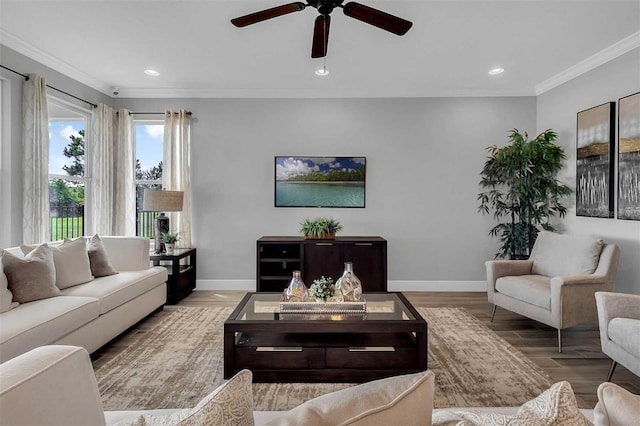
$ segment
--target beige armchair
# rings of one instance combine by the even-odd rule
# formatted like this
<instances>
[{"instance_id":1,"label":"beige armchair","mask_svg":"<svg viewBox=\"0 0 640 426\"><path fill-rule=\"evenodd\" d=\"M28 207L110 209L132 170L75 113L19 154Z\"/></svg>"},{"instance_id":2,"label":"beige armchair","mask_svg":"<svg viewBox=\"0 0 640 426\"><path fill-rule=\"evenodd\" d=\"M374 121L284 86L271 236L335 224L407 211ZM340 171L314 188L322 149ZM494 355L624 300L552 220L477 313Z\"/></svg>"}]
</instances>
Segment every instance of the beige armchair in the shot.
<instances>
[{"instance_id":1,"label":"beige armchair","mask_svg":"<svg viewBox=\"0 0 640 426\"><path fill-rule=\"evenodd\" d=\"M538 236L529 260L499 260L486 262L488 291L488 301L494 304L491 322L498 306L558 329L558 351L562 352L562 330L583 323L597 321L597 312L594 294L598 291L612 291L616 279L619 257L619 249L616 245L604 243L600 240L589 237L564 235L543 231Z\"/></svg>"},{"instance_id":2,"label":"beige armchair","mask_svg":"<svg viewBox=\"0 0 640 426\"><path fill-rule=\"evenodd\" d=\"M609 382L618 362L636 375L640 376L640 295L604 292L596 292L595 297L597 305L602 352L609 356L612 360L607 379Z\"/></svg>"}]
</instances>

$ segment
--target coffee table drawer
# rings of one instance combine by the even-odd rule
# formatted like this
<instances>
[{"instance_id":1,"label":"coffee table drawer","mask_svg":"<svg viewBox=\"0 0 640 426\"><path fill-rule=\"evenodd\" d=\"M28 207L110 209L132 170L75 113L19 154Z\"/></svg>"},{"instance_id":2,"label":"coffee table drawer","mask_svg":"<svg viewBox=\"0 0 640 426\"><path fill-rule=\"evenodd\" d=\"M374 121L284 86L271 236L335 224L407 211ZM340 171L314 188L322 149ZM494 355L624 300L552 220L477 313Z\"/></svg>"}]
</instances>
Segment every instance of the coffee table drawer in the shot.
<instances>
[{"instance_id":1,"label":"coffee table drawer","mask_svg":"<svg viewBox=\"0 0 640 426\"><path fill-rule=\"evenodd\" d=\"M269 369L278 368L282 369L301 368L325 368L325 348L279 347L235 347L235 362L236 368L261 369Z\"/></svg>"},{"instance_id":2,"label":"coffee table drawer","mask_svg":"<svg viewBox=\"0 0 640 426\"><path fill-rule=\"evenodd\" d=\"M391 347L368 347L364 348L326 348L326 368L365 368L384 369L415 368L417 365L417 350L414 348L401 347L397 348Z\"/></svg>"}]
</instances>

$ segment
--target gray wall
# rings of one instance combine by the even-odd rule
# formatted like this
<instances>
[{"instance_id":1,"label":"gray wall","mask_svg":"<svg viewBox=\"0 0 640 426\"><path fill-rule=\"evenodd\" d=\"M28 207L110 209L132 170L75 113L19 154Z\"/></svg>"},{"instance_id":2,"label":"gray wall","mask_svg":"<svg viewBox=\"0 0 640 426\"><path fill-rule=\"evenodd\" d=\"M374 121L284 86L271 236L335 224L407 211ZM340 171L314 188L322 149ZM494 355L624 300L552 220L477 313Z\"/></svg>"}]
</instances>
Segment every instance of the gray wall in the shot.
<instances>
[{"instance_id":1,"label":"gray wall","mask_svg":"<svg viewBox=\"0 0 640 426\"><path fill-rule=\"evenodd\" d=\"M564 147L568 155L567 167L560 178L575 188L575 177L577 112L611 101L615 102L620 98L640 91L640 49L636 49L537 97L538 132L551 127L559 133L559 144ZM621 249L621 257L618 278L615 291L640 294L640 221L579 217L575 216L575 196L570 201L572 206L562 224L568 233L592 234L619 245ZM617 160L616 162L616 179L617 177ZM615 183L617 189L617 179Z\"/></svg>"},{"instance_id":2,"label":"gray wall","mask_svg":"<svg viewBox=\"0 0 640 426\"><path fill-rule=\"evenodd\" d=\"M514 127L535 132L535 97L522 98L341 99L126 99L116 100L116 106L138 111L163 111L165 107L190 109L194 113L193 134L193 238L199 252L198 278L200 287L253 288L255 276L255 240L263 235L298 235L299 222L306 217L330 214L344 224L342 235L380 235L388 239L390 288L441 289L484 288L485 274L484 261L493 258L498 244L486 237L492 221L476 212L479 174L486 155L485 146L506 143L506 131ZM366 209L273 208L274 155L354 155L367 157Z\"/></svg>"},{"instance_id":3,"label":"gray wall","mask_svg":"<svg viewBox=\"0 0 640 426\"><path fill-rule=\"evenodd\" d=\"M0 149L0 213L3 219L0 223L0 247L16 246L22 242L22 89L24 78L4 69L0 68L0 76L3 93L7 90L8 96L3 96L2 115L2 145ZM0 44L0 63L5 66L24 74L34 73L45 77L47 84L86 100L95 104L99 102L111 105L111 98L101 93L4 46ZM49 90L50 94L75 105L86 107L87 105L57 92Z\"/></svg>"}]
</instances>

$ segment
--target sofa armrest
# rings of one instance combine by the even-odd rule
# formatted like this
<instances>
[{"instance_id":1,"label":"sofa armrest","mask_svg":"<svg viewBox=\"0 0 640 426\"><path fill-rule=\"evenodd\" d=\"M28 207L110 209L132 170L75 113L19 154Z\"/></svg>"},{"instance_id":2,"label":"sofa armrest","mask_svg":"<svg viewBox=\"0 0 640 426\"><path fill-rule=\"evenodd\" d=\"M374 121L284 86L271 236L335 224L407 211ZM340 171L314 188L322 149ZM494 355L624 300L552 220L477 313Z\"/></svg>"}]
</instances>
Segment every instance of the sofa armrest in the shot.
<instances>
[{"instance_id":1,"label":"sofa armrest","mask_svg":"<svg viewBox=\"0 0 640 426\"><path fill-rule=\"evenodd\" d=\"M512 276L527 275L531 274L533 264L533 260L495 260L485 262L486 267L488 290L493 292L495 288L495 284L498 279L505 276Z\"/></svg>"},{"instance_id":2,"label":"sofa armrest","mask_svg":"<svg viewBox=\"0 0 640 426\"><path fill-rule=\"evenodd\" d=\"M608 292L596 292L595 297L597 308L600 336L603 343L609 340L608 335L608 325L611 320L618 317L636 319L640 320L640 295Z\"/></svg>"},{"instance_id":3,"label":"sofa armrest","mask_svg":"<svg viewBox=\"0 0 640 426\"><path fill-rule=\"evenodd\" d=\"M109 236L99 236L107 253L109 259L115 270L120 271L144 270L150 267L150 242L149 238L139 237Z\"/></svg>"},{"instance_id":4,"label":"sofa armrest","mask_svg":"<svg viewBox=\"0 0 640 426\"><path fill-rule=\"evenodd\" d=\"M617 317L635 319L640 320L640 295L608 292L597 292L595 297L599 306L602 306L603 311L612 319Z\"/></svg>"},{"instance_id":5,"label":"sofa armrest","mask_svg":"<svg viewBox=\"0 0 640 426\"><path fill-rule=\"evenodd\" d=\"M560 277L555 277L551 279L551 302L552 310L562 316L559 318L560 330L584 322L591 322L597 320L597 312L596 303L594 295L597 291L611 291L613 284L608 279L607 275L601 275L591 274L589 275L583 275Z\"/></svg>"},{"instance_id":6,"label":"sofa armrest","mask_svg":"<svg viewBox=\"0 0 640 426\"><path fill-rule=\"evenodd\" d=\"M88 353L85 349L73 346L44 346L32 350L0 365L0 424L15 425L104 425L105 421L99 392Z\"/></svg>"}]
</instances>

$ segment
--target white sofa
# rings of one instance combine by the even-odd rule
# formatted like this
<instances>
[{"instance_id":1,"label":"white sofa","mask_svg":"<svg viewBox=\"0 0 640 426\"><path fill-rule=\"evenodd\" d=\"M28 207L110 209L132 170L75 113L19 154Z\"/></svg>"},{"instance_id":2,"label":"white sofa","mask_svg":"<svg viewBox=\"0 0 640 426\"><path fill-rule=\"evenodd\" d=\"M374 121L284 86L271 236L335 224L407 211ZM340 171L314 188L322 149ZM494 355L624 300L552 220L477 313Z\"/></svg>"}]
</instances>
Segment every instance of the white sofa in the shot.
<instances>
[{"instance_id":1,"label":"white sofa","mask_svg":"<svg viewBox=\"0 0 640 426\"><path fill-rule=\"evenodd\" d=\"M92 353L151 313L164 305L166 297L167 270L163 267L150 267L149 256L149 240L145 238L107 236L100 238L111 263L118 274L96 278L86 283L62 289L62 295L20 304L15 308L0 314L0 362L6 361L39 346L55 344L80 346ZM5 249L16 256L23 256L20 247Z\"/></svg>"},{"instance_id":2,"label":"white sofa","mask_svg":"<svg viewBox=\"0 0 640 426\"><path fill-rule=\"evenodd\" d=\"M194 411L186 409L172 409L137 411L103 411L99 392L88 353L82 348L70 346L45 346L30 351L0 365L0 425L68 425L143 424L151 425L164 424L162 420L181 412ZM422 425L427 424L450 424L441 420L459 417L470 422L461 424L485 424L496 417L482 417L490 412L492 416L522 414L518 407L471 409L432 409L434 386L434 373L426 372L375 381L325 395L286 412L252 411L251 378L245 375L244 382L233 390L238 397L232 394L222 395L217 403L231 408L233 418L246 421L224 421L225 426L233 424L280 425L318 425L341 424L375 425L382 424ZM633 424L640 416L640 396L634 395L610 383L603 383L598 390L599 403L594 410L580 410L589 421L598 425ZM577 406L571 409L559 400L550 404L538 397L535 404L527 403L529 410L542 409L541 414L556 420L555 424L563 424L560 419L566 420L569 411L577 412ZM180 425L208 425L221 423L192 417L181 420ZM349 414L349 420L343 423L337 415ZM140 420L141 415L158 416L151 419ZM205 414L218 415L219 407ZM243 415L237 412L244 408L247 412ZM242 386L248 387L248 392L242 392ZM311 402L313 407L303 407ZM245 400L237 403L234 398ZM585 423L568 422L573 425Z\"/></svg>"}]
</instances>

